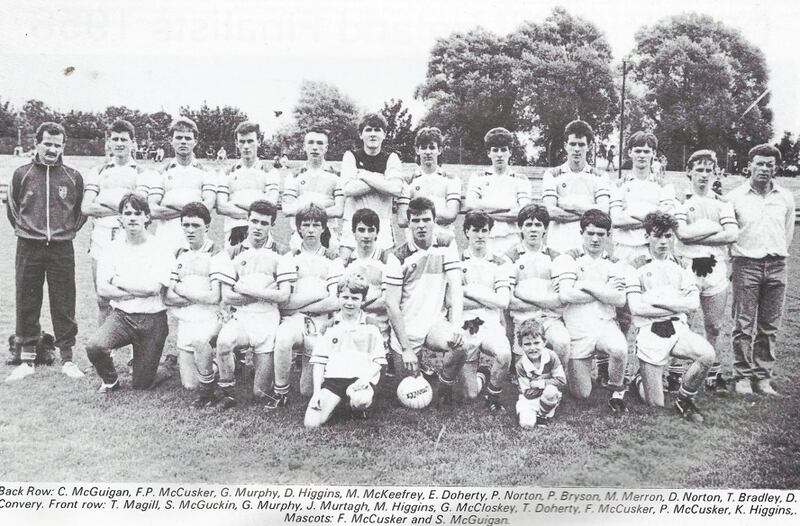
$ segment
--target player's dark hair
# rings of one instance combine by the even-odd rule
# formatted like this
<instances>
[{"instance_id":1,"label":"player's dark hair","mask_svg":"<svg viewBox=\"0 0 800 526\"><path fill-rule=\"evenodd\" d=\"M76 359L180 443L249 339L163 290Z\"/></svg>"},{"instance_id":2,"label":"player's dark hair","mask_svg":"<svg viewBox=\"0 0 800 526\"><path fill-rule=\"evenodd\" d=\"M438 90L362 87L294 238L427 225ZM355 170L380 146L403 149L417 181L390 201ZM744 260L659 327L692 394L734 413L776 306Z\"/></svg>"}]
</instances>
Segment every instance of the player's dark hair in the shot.
<instances>
[{"instance_id":1,"label":"player's dark hair","mask_svg":"<svg viewBox=\"0 0 800 526\"><path fill-rule=\"evenodd\" d=\"M594 132L589 124L581 120L574 120L567 124L564 130L564 138L566 142L571 134L578 138L583 137L587 139L587 144L592 144L594 141Z\"/></svg>"},{"instance_id":2,"label":"player's dark hair","mask_svg":"<svg viewBox=\"0 0 800 526\"><path fill-rule=\"evenodd\" d=\"M320 134L325 135L327 139L330 132L328 129L316 126L309 128L305 131L305 135L308 135L310 133L316 133Z\"/></svg>"},{"instance_id":3,"label":"player's dark hair","mask_svg":"<svg viewBox=\"0 0 800 526\"><path fill-rule=\"evenodd\" d=\"M250 204L248 211L248 216L253 212L271 217L272 223L274 225L277 215L277 210L276 206L268 201L264 200L257 200Z\"/></svg>"},{"instance_id":4,"label":"player's dark hair","mask_svg":"<svg viewBox=\"0 0 800 526\"><path fill-rule=\"evenodd\" d=\"M651 212L646 215L642 223L646 233L650 235L660 236L670 231L674 231L677 227L677 220L671 214L664 212L658 211L656 212Z\"/></svg>"},{"instance_id":5,"label":"player's dark hair","mask_svg":"<svg viewBox=\"0 0 800 526\"><path fill-rule=\"evenodd\" d=\"M691 154L686 163L687 172L691 172L693 170L695 163L708 162L713 162L715 169L718 165L716 153L712 150L708 149L703 149L694 152Z\"/></svg>"},{"instance_id":6,"label":"player's dark hair","mask_svg":"<svg viewBox=\"0 0 800 526\"><path fill-rule=\"evenodd\" d=\"M520 324L517 333L517 340L520 345L522 345L522 341L525 336L533 339L540 338L544 339L544 329L542 323L535 319L527 319Z\"/></svg>"},{"instance_id":7,"label":"player's dark hair","mask_svg":"<svg viewBox=\"0 0 800 526\"><path fill-rule=\"evenodd\" d=\"M303 221L318 221L322 224L323 229L327 227L327 218L328 220L326 210L317 205L312 203L297 211L295 218L296 227L299 229Z\"/></svg>"},{"instance_id":8,"label":"player's dark hair","mask_svg":"<svg viewBox=\"0 0 800 526\"><path fill-rule=\"evenodd\" d=\"M502 127L496 127L487 132L484 137L484 145L487 150L493 147L511 147L514 141L514 136L510 131Z\"/></svg>"},{"instance_id":9,"label":"player's dark hair","mask_svg":"<svg viewBox=\"0 0 800 526\"><path fill-rule=\"evenodd\" d=\"M361 120L359 124L359 136L363 132L364 128L368 126L374 128L379 128L385 132L386 132L388 128L388 124L385 118L381 114L377 113L371 113L364 116Z\"/></svg>"},{"instance_id":10,"label":"player's dark hair","mask_svg":"<svg viewBox=\"0 0 800 526\"><path fill-rule=\"evenodd\" d=\"M474 210L466 213L463 225L463 230L466 234L470 228L474 228L475 230L479 230L486 226L491 230L493 227L495 222L493 218L483 210Z\"/></svg>"},{"instance_id":11,"label":"player's dark hair","mask_svg":"<svg viewBox=\"0 0 800 526\"><path fill-rule=\"evenodd\" d=\"M748 160L752 162L755 156L773 157L776 159L776 163L780 163L782 160L782 156L780 150L771 144L766 143L764 144L760 144L750 149L748 153Z\"/></svg>"},{"instance_id":12,"label":"player's dark hair","mask_svg":"<svg viewBox=\"0 0 800 526\"><path fill-rule=\"evenodd\" d=\"M432 212L434 220L436 217L436 212L434 203L429 199L425 197L416 197L409 202L407 210L407 218L410 219L412 215L418 216L424 214L425 211L429 210Z\"/></svg>"},{"instance_id":13,"label":"player's dark hair","mask_svg":"<svg viewBox=\"0 0 800 526\"><path fill-rule=\"evenodd\" d=\"M368 227L374 227L378 233L380 230L380 220L378 215L374 210L366 208L362 208L357 210L356 210L352 217L352 225L351 223L352 232L355 232L358 224L361 223Z\"/></svg>"},{"instance_id":14,"label":"player's dark hair","mask_svg":"<svg viewBox=\"0 0 800 526\"><path fill-rule=\"evenodd\" d=\"M546 207L542 205L532 203L525 206L519 211L517 218L517 226L520 227L529 219L534 219L538 220L543 224L546 229L549 226L550 216Z\"/></svg>"},{"instance_id":15,"label":"player's dark hair","mask_svg":"<svg viewBox=\"0 0 800 526\"><path fill-rule=\"evenodd\" d=\"M169 136L172 137L175 131L189 131L193 133L195 140L199 140L199 130L196 124L193 120L189 118L184 116L180 116L173 121L169 129Z\"/></svg>"},{"instance_id":16,"label":"player's dark hair","mask_svg":"<svg viewBox=\"0 0 800 526\"><path fill-rule=\"evenodd\" d=\"M135 141L135 129L132 123L126 120L121 119L117 119L108 126L108 133L128 133L130 139Z\"/></svg>"},{"instance_id":17,"label":"player's dark hair","mask_svg":"<svg viewBox=\"0 0 800 526\"><path fill-rule=\"evenodd\" d=\"M251 121L245 121L237 125L234 133L234 137L237 137L239 135L243 135L255 132L257 136L257 138L260 133L260 125Z\"/></svg>"},{"instance_id":18,"label":"player's dark hair","mask_svg":"<svg viewBox=\"0 0 800 526\"><path fill-rule=\"evenodd\" d=\"M46 131L50 135L62 135L66 141L67 136L64 128L61 124L54 122L44 122L38 126L37 130L35 135L37 144L41 143L43 139L43 135Z\"/></svg>"},{"instance_id":19,"label":"player's dark hair","mask_svg":"<svg viewBox=\"0 0 800 526\"><path fill-rule=\"evenodd\" d=\"M658 141L656 137L653 133L641 131L637 131L628 138L626 142L626 150L629 150L635 147L640 147L647 146L657 151Z\"/></svg>"},{"instance_id":20,"label":"player's dark hair","mask_svg":"<svg viewBox=\"0 0 800 526\"><path fill-rule=\"evenodd\" d=\"M119 204L118 209L119 214L122 214L126 205L130 205L133 210L145 214L148 218L145 223L145 227L149 226L151 222L151 211L147 199L139 195L132 193L128 193L123 196Z\"/></svg>"},{"instance_id":21,"label":"player's dark hair","mask_svg":"<svg viewBox=\"0 0 800 526\"><path fill-rule=\"evenodd\" d=\"M351 292L362 296L362 301L366 298L369 288L369 284L366 278L361 273L352 273L347 275L343 280L339 282L338 291L340 293L346 289Z\"/></svg>"},{"instance_id":22,"label":"player's dark hair","mask_svg":"<svg viewBox=\"0 0 800 526\"><path fill-rule=\"evenodd\" d=\"M201 202L195 201L187 204L182 208L180 218L189 217L196 217L202 219L205 225L209 225L211 221L210 213L207 207Z\"/></svg>"},{"instance_id":23,"label":"player's dark hair","mask_svg":"<svg viewBox=\"0 0 800 526\"><path fill-rule=\"evenodd\" d=\"M415 139L415 148L426 146L430 144L436 144L441 150L444 144L444 140L443 135L440 129L435 127L422 127L417 133Z\"/></svg>"},{"instance_id":24,"label":"player's dark hair","mask_svg":"<svg viewBox=\"0 0 800 526\"><path fill-rule=\"evenodd\" d=\"M598 209L590 209L582 214L579 224L581 233L582 234L589 225L604 229L608 232L612 229L612 221L608 213Z\"/></svg>"}]
</instances>

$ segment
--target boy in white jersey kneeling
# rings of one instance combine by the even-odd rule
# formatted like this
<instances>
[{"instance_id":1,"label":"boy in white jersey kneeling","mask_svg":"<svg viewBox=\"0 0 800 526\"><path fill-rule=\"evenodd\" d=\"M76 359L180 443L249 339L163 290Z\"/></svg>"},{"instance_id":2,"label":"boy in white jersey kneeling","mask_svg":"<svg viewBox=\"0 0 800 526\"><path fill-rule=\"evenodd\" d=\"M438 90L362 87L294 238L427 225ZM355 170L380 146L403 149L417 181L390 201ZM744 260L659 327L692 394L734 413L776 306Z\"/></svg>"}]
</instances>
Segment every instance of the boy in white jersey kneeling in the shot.
<instances>
[{"instance_id":1,"label":"boy in white jersey kneeling","mask_svg":"<svg viewBox=\"0 0 800 526\"><path fill-rule=\"evenodd\" d=\"M510 293L508 260L488 253L488 238L495 220L483 211L471 211L466 214L463 226L468 245L462 254L462 279L464 299L463 316L468 352L463 365L443 368L442 376L453 378L460 373L466 399L475 399L482 388L486 387L486 398L491 412L504 412L500 397L511 361L511 348L501 321L504 310L508 308ZM492 367L479 367L481 352L491 357Z\"/></svg>"},{"instance_id":2,"label":"boy in white jersey kneeling","mask_svg":"<svg viewBox=\"0 0 800 526\"><path fill-rule=\"evenodd\" d=\"M193 402L193 406L201 408L214 403L214 375L213 366L214 352L209 341L218 334L221 324L220 299L220 281L211 280L211 261L215 254L214 243L207 236L211 218L208 210L200 201L186 204L181 213L181 222L189 247L178 249L170 285L165 296L165 304L171 307L178 322L176 345L179 351L178 364L182 385L188 389L200 388L199 398Z\"/></svg>"},{"instance_id":3,"label":"boy in white jersey kneeling","mask_svg":"<svg viewBox=\"0 0 800 526\"><path fill-rule=\"evenodd\" d=\"M306 412L304 423L307 428L319 427L327 422L334 410L342 400L347 400L351 409L358 418L365 419L367 409L371 406L374 394L374 387L378 383L382 366L386 363L383 339L377 327L367 323L362 307L370 286L362 275L354 274L346 277L339 288L340 311L334 316L334 325L317 341L310 362L313 366L313 393Z\"/></svg>"},{"instance_id":4,"label":"boy in white jersey kneeling","mask_svg":"<svg viewBox=\"0 0 800 526\"><path fill-rule=\"evenodd\" d=\"M529 429L535 426L544 426L549 425L562 398L561 390L567 382L561 361L555 352L545 347L544 328L538 320L529 319L521 323L517 331L518 343L523 352L515 366L519 395L516 405L516 411L520 427Z\"/></svg>"},{"instance_id":5,"label":"boy in white jersey kneeling","mask_svg":"<svg viewBox=\"0 0 800 526\"><path fill-rule=\"evenodd\" d=\"M565 254L557 257L552 265L556 270L555 281L559 296L565 307L563 315L566 326L571 338L571 345L567 369L568 382L571 393L577 398L587 399L592 391L591 371L592 367L592 358L601 353L608 358L603 376L602 367L598 363L598 377L607 379L606 387L612 391L608 404L615 415L625 412L623 397L625 392L624 377L627 359L627 340L617 324L617 309L625 304L625 265L614 258L609 257L605 250L612 225L609 215L602 211L593 209L584 213L580 221L580 228L583 241L583 251L574 255Z\"/></svg>"},{"instance_id":6,"label":"boy in white jersey kneeling","mask_svg":"<svg viewBox=\"0 0 800 526\"><path fill-rule=\"evenodd\" d=\"M219 386L223 392L219 404L224 410L238 404L234 394L235 378L234 350L246 348L252 349L255 372L253 391L255 398L264 398L269 393L273 375L273 353L276 334L280 319L278 305L288 301L295 268L288 267L285 259L276 252L270 233L277 214L277 209L273 204L260 200L251 204L248 220L248 235L244 241L220 253L213 261L211 279L220 282L223 303L232 307L233 315L223 326L217 338L217 360L219 368Z\"/></svg>"},{"instance_id":7,"label":"boy in white jersey kneeling","mask_svg":"<svg viewBox=\"0 0 800 526\"><path fill-rule=\"evenodd\" d=\"M664 398L662 383L662 374L671 357L684 358L692 362L682 379L675 406L683 418L701 424L704 420L694 402L694 398L715 358L714 349L703 337L691 331L687 323L687 314L699 308L699 294L693 273L676 262L672 254L674 235L677 223L674 217L661 211L647 214L643 223L649 245L650 259L641 258L629 271L626 280L626 291L634 326L637 328L636 345L641 370L634 382L648 405L663 406Z\"/></svg>"}]
</instances>

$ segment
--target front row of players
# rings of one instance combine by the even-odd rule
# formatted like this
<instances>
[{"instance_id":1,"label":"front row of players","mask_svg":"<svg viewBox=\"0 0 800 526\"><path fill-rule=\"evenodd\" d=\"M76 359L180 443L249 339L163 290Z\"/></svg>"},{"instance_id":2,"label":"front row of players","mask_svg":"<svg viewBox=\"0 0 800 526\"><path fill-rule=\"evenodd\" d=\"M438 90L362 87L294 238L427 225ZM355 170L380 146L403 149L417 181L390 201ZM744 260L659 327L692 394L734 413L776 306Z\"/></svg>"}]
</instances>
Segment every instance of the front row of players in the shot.
<instances>
[{"instance_id":1,"label":"front row of players","mask_svg":"<svg viewBox=\"0 0 800 526\"><path fill-rule=\"evenodd\" d=\"M702 417L692 401L716 357L712 345L689 329L686 315L699 307L699 294L693 273L673 260L672 243L678 224L670 214L649 213L643 221L650 252L633 267L609 257L605 250L612 226L609 215L599 210L588 210L581 218L582 250L557 256L543 245L550 217L545 206L527 205L518 214L521 242L504 259L487 253L487 238L495 220L483 211L468 212L463 225L468 246L460 256L451 234L435 228L435 205L426 198L414 198L407 207L410 240L391 251L377 248L380 220L372 209L356 210L351 225L357 247L344 262L320 243L327 221L325 211L313 204L297 212L296 225L302 241L300 248L285 255L270 234L278 212L272 203L257 200L248 211L246 240L217 254L207 234L211 218L207 207L198 201L183 208L180 219L188 247L170 256L147 232L151 210L145 199L131 193L123 198L118 209L125 242L115 244L97 268L98 294L109 301L113 310L87 344L87 354L102 380L101 393L120 388L110 351L132 343L133 388L151 388L157 381L158 364L168 332L166 309L172 307L178 321L179 370L183 386L199 390L194 407L235 406L235 351L252 349L254 372L253 393L269 410L287 405L294 351L302 352L301 395L311 398L305 421L311 427L324 423L342 399L360 412L367 408L389 357L398 376L415 375L423 368L422 348L443 354L437 397L444 402L454 399L454 384L461 383L464 397L472 400L484 391L490 412L504 412L500 396L512 363L520 393L516 408L521 426L541 425L551 419L565 385L577 399L591 395L593 358L608 357L607 384L612 412L624 412L625 375L628 356L626 339L616 322L617 310L627 304L637 330L636 343L639 371L633 382L647 404L663 406L662 372L672 356L690 361L675 404L682 416L701 423ZM503 325L506 309L514 323L513 352ZM480 368L481 354L491 366Z\"/></svg>"}]
</instances>

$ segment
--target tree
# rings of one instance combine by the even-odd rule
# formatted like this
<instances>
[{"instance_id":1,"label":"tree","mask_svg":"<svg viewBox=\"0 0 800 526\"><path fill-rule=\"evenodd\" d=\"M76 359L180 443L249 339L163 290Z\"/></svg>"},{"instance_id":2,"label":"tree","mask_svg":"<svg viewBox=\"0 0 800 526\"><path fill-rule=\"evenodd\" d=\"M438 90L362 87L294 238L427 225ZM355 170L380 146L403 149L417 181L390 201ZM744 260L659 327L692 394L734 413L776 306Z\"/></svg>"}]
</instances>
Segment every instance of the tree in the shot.
<instances>
[{"instance_id":1,"label":"tree","mask_svg":"<svg viewBox=\"0 0 800 526\"><path fill-rule=\"evenodd\" d=\"M101 115L95 113L73 110L63 116L62 123L69 139L85 139L92 140L103 139L105 135L105 125Z\"/></svg>"},{"instance_id":2,"label":"tree","mask_svg":"<svg viewBox=\"0 0 800 526\"><path fill-rule=\"evenodd\" d=\"M570 15L564 8L557 8L541 23L527 22L508 37L506 49L515 59L513 77L518 94L516 108L518 126L538 132L534 145L545 148L550 166L559 162L564 142L563 129L571 120L580 119L591 125L598 136L604 136L610 132L617 109L617 95L611 68L612 56L611 48L604 35L594 24L582 18Z\"/></svg>"},{"instance_id":3,"label":"tree","mask_svg":"<svg viewBox=\"0 0 800 526\"><path fill-rule=\"evenodd\" d=\"M384 102L384 106L381 112L382 116L387 120L386 140L390 148L396 151L404 161L410 161L414 159L415 155L414 143L415 135L412 125L412 118L408 111L408 108L404 107L402 99L391 99L387 102Z\"/></svg>"},{"instance_id":4,"label":"tree","mask_svg":"<svg viewBox=\"0 0 800 526\"><path fill-rule=\"evenodd\" d=\"M30 134L34 133L38 126L44 122L61 122L63 116L58 112L53 110L42 101L34 99L25 102L19 115L20 119L20 124L24 128L23 133Z\"/></svg>"},{"instance_id":5,"label":"tree","mask_svg":"<svg viewBox=\"0 0 800 526\"><path fill-rule=\"evenodd\" d=\"M0 98L0 137L17 137L17 119L15 111L9 100L4 102Z\"/></svg>"},{"instance_id":6,"label":"tree","mask_svg":"<svg viewBox=\"0 0 800 526\"><path fill-rule=\"evenodd\" d=\"M721 153L733 148L739 158L745 158L748 149L758 143L766 142L772 135L772 112L769 108L769 95L765 97L742 118L744 111L767 89L768 75L763 53L743 38L739 31L727 27L707 15L683 14L660 21L652 27L643 27L635 35L636 43L632 56L632 80L643 85L646 91L645 111L656 125L654 130L659 139L659 150L667 155L670 166L681 166L691 150L708 147Z\"/></svg>"},{"instance_id":7,"label":"tree","mask_svg":"<svg viewBox=\"0 0 800 526\"><path fill-rule=\"evenodd\" d=\"M237 125L248 120L248 116L238 108L229 106L211 108L205 101L198 111L185 106L180 108L180 114L190 118L198 125L199 137L195 151L198 156L203 156L207 151L216 154L220 147L224 146L229 155L233 156L236 151L234 132Z\"/></svg>"},{"instance_id":8,"label":"tree","mask_svg":"<svg viewBox=\"0 0 800 526\"><path fill-rule=\"evenodd\" d=\"M800 140L794 140L792 132L784 131L783 135L779 143L774 144L781 153L782 159L784 165L793 165L797 166L800 162Z\"/></svg>"},{"instance_id":9,"label":"tree","mask_svg":"<svg viewBox=\"0 0 800 526\"><path fill-rule=\"evenodd\" d=\"M501 126L516 131L516 115L514 108L517 93L516 86L512 81L513 58L506 53L505 39L481 28L477 28L465 33L457 32L446 38L437 39L431 51L425 82L416 88L415 97L426 102L428 113L422 120L422 125L439 127L449 137L454 147L445 152L444 162L484 163L486 159L483 138L486 132L493 127Z\"/></svg>"}]
</instances>

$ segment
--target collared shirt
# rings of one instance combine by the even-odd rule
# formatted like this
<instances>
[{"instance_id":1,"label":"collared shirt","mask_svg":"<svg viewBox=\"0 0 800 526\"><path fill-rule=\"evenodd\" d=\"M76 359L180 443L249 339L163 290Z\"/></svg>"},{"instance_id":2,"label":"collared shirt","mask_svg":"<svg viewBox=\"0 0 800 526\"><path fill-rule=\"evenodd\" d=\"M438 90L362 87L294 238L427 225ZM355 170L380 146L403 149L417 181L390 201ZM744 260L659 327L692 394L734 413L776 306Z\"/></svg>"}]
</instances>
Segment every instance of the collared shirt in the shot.
<instances>
[{"instance_id":1,"label":"collared shirt","mask_svg":"<svg viewBox=\"0 0 800 526\"><path fill-rule=\"evenodd\" d=\"M394 250L394 253L401 265L401 281L384 277L385 288L402 286L400 306L406 330L410 337L425 337L433 324L443 318L447 285L447 272L460 270L460 258L454 242L444 245L436 238L430 248L424 249L417 246L412 240ZM392 348L397 349L401 348L392 331Z\"/></svg>"},{"instance_id":2,"label":"collared shirt","mask_svg":"<svg viewBox=\"0 0 800 526\"><path fill-rule=\"evenodd\" d=\"M223 175L218 178L216 189L218 194L226 195L233 204L248 205L259 199L266 199L271 194L277 196L280 188L280 173L276 170L270 170L267 162L257 159L251 167L246 167L241 160L236 163ZM225 216L224 225L224 232L230 232L234 227L247 226L247 220Z\"/></svg>"},{"instance_id":3,"label":"collared shirt","mask_svg":"<svg viewBox=\"0 0 800 526\"><path fill-rule=\"evenodd\" d=\"M715 192L705 196L690 194L683 204L676 206L675 217L679 224L684 223L690 225L702 220L709 220L718 224L723 227L727 225L736 225L737 223L732 203L723 201ZM728 245L704 245L700 243L685 244L676 239L674 251L676 255L687 258L696 258L712 256L719 258L727 258Z\"/></svg>"},{"instance_id":4,"label":"collared shirt","mask_svg":"<svg viewBox=\"0 0 800 526\"><path fill-rule=\"evenodd\" d=\"M567 254L560 255L552 262L555 270L554 279L556 290L563 286L565 281L583 281L606 284L612 276L624 282L627 267L624 262L611 258L605 252L601 257L594 258L587 254L583 253L575 259ZM582 327L590 326L595 320L611 320L616 319L616 307L597 300L584 303L567 304L564 309L563 316L567 328L572 327Z\"/></svg>"},{"instance_id":5,"label":"collared shirt","mask_svg":"<svg viewBox=\"0 0 800 526\"><path fill-rule=\"evenodd\" d=\"M404 185L402 197L397 198L397 205L408 205L411 199L418 197L425 197L431 200L435 206L437 217L444 212L449 201L461 202L462 183L459 177L448 177L440 166L435 173L424 174L418 166L410 180Z\"/></svg>"},{"instance_id":6,"label":"collared shirt","mask_svg":"<svg viewBox=\"0 0 800 526\"><path fill-rule=\"evenodd\" d=\"M510 270L510 281L512 296L517 288L524 289L532 289L542 292L556 292L554 280L558 270L554 267L554 260L558 254L547 247L543 245L540 250L536 252L527 250L525 244L521 243L509 251L506 255L511 261ZM563 307L552 309L537 309L532 306L530 310L520 310L510 309L510 314L515 323L520 323L528 319L556 319L561 318Z\"/></svg>"},{"instance_id":7,"label":"collared shirt","mask_svg":"<svg viewBox=\"0 0 800 526\"><path fill-rule=\"evenodd\" d=\"M303 206L313 203L323 208L330 208L336 198L344 197L339 174L329 165L324 162L319 169L311 169L307 165L301 168L298 172L287 177L284 183L282 201L285 206L298 200ZM295 220L291 220L290 225L294 233L297 231Z\"/></svg>"},{"instance_id":8,"label":"collared shirt","mask_svg":"<svg viewBox=\"0 0 800 526\"><path fill-rule=\"evenodd\" d=\"M769 256L788 256L788 245L791 241L794 229L795 201L793 194L773 181L773 188L764 196L752 189L749 180L728 193L725 199L732 204L739 227L739 235L737 241L731 246L731 256L759 259Z\"/></svg>"},{"instance_id":9,"label":"collared shirt","mask_svg":"<svg viewBox=\"0 0 800 526\"><path fill-rule=\"evenodd\" d=\"M387 282L401 287L403 277L400 264L396 256L389 250L375 248L373 252L369 257L363 258L358 257L358 251L354 250L345 263L345 275L360 274L366 279L370 286L385 290ZM364 306L364 310L379 324L379 328L383 331L388 330L388 316L384 304L380 301L380 307L375 307L375 303Z\"/></svg>"},{"instance_id":10,"label":"collared shirt","mask_svg":"<svg viewBox=\"0 0 800 526\"><path fill-rule=\"evenodd\" d=\"M675 208L676 200L674 187L670 184L661 185L651 176L645 179L639 179L634 176L612 190L609 208L609 212L612 217L618 213L640 216L650 212L659 211L670 211ZM627 246L643 246L647 245L644 228L641 224L638 228L613 228L613 239L616 244Z\"/></svg>"},{"instance_id":11,"label":"collared shirt","mask_svg":"<svg viewBox=\"0 0 800 526\"><path fill-rule=\"evenodd\" d=\"M685 268L672 259L662 260L650 259L637 269L628 265L626 273L626 295L639 294L660 289L668 289L679 292L684 296L697 292L696 277L690 268ZM633 315L632 319L634 326L638 328L645 326L653 322L668 320L675 317L684 322L688 321L686 313L679 313L653 318Z\"/></svg>"},{"instance_id":12,"label":"collared shirt","mask_svg":"<svg viewBox=\"0 0 800 526\"><path fill-rule=\"evenodd\" d=\"M549 169L544 173L542 181L542 199L555 198L557 206L560 199L567 197L579 200L585 205L596 204L610 199L611 193L611 184L607 174L588 165L578 172L573 172L567 162L559 166ZM565 252L572 249L578 249L583 245L578 221L567 223L559 223L555 221L551 221L548 228L548 245L559 252ZM597 208L606 208L607 205L601 205Z\"/></svg>"},{"instance_id":13,"label":"collared shirt","mask_svg":"<svg viewBox=\"0 0 800 526\"><path fill-rule=\"evenodd\" d=\"M296 290L301 280L308 286L322 288L331 294L335 294L344 271L342 261L331 251L321 246L314 252L305 251L301 248L285 255L287 266L294 271L290 281ZM302 310L298 309L281 308L282 316L288 316Z\"/></svg>"},{"instance_id":14,"label":"collared shirt","mask_svg":"<svg viewBox=\"0 0 800 526\"><path fill-rule=\"evenodd\" d=\"M338 312L334 317L334 325L328 328L324 335L319 337L310 360L310 364L320 364L325 366L324 378L358 378L367 380L374 384L379 380L380 365L386 365L385 349L379 329L373 325L367 323L365 314L363 312L357 321L344 321Z\"/></svg>"},{"instance_id":15,"label":"collared shirt","mask_svg":"<svg viewBox=\"0 0 800 526\"><path fill-rule=\"evenodd\" d=\"M481 257L474 256L467 248L462 255L462 282L466 285L478 284L489 290L496 292L502 289L510 289L510 263L507 258L502 258L492 255ZM480 318L486 322L491 321L501 324L502 314L501 309L485 307L469 308L465 306L463 314L464 319Z\"/></svg>"},{"instance_id":16,"label":"collared shirt","mask_svg":"<svg viewBox=\"0 0 800 526\"><path fill-rule=\"evenodd\" d=\"M473 175L469 178L466 200L477 203L476 208L510 208L521 207L531 202L532 196L532 188L530 180L525 176L509 170L504 175L498 175L490 170L486 170L482 173ZM491 238L503 237L520 232L515 221L496 221L490 233Z\"/></svg>"},{"instance_id":17,"label":"collared shirt","mask_svg":"<svg viewBox=\"0 0 800 526\"><path fill-rule=\"evenodd\" d=\"M553 385L559 387L566 385L566 378L562 364L556 353L549 348L545 348L542 352L538 366L533 364L527 355L523 354L518 358L515 368L520 395L524 395L525 391L532 387L532 383L541 380L547 385Z\"/></svg>"},{"instance_id":18,"label":"collared shirt","mask_svg":"<svg viewBox=\"0 0 800 526\"><path fill-rule=\"evenodd\" d=\"M127 164L119 166L113 163L106 163L98 169L91 170L86 177L84 192L92 191L97 194L95 201L100 204L111 205L116 201L114 207L115 211L124 194L138 191L146 195L147 191L146 183L143 182L143 172L134 161L130 160ZM109 216L92 218L94 225L109 228L119 227L118 214Z\"/></svg>"},{"instance_id":19,"label":"collared shirt","mask_svg":"<svg viewBox=\"0 0 800 526\"><path fill-rule=\"evenodd\" d=\"M170 281L173 285L179 282L200 284L210 289L211 279L211 262L215 254L215 248L212 240L208 239L198 250L186 249L182 248L177 251ZM178 319L190 321L209 312L219 312L219 305L196 303L172 308L171 311Z\"/></svg>"}]
</instances>

